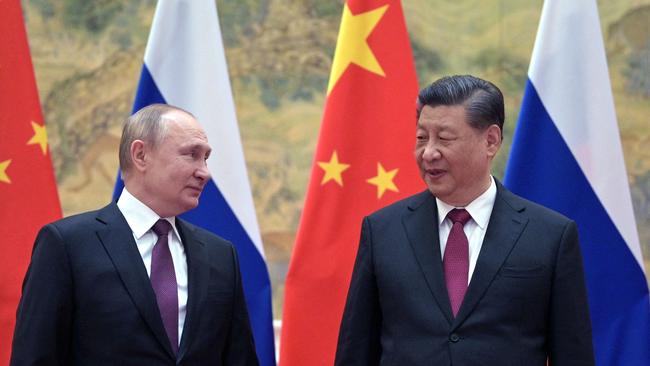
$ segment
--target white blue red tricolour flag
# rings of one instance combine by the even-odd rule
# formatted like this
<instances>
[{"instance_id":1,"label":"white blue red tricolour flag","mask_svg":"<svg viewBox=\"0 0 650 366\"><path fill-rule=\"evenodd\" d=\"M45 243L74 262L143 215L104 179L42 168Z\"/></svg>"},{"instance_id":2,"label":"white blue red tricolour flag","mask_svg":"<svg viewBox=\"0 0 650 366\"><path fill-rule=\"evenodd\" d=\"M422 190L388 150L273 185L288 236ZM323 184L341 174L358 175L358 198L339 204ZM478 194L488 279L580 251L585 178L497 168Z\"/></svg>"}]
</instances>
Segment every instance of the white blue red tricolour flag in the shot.
<instances>
[{"instance_id":1,"label":"white blue red tricolour flag","mask_svg":"<svg viewBox=\"0 0 650 366\"><path fill-rule=\"evenodd\" d=\"M614 106L596 0L546 0L544 5L533 53L519 119L505 176L505 185L516 193L554 209L575 220L578 226L585 269L593 331L593 341L597 365L626 366L650 365L650 303L641 250L637 232Z\"/></svg>"}]
</instances>

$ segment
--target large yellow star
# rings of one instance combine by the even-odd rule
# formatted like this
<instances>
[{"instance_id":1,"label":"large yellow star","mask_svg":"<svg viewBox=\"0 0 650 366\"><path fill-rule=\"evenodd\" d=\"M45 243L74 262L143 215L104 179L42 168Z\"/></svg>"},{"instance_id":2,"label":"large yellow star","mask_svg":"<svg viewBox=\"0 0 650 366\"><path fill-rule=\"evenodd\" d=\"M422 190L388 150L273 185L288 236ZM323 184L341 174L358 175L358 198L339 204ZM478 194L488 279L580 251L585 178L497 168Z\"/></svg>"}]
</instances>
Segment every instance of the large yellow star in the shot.
<instances>
[{"instance_id":1,"label":"large yellow star","mask_svg":"<svg viewBox=\"0 0 650 366\"><path fill-rule=\"evenodd\" d=\"M45 126L40 125L32 121L31 124L34 131L34 135L32 137L27 143L28 145L39 144L44 155L47 153L47 134Z\"/></svg>"},{"instance_id":2,"label":"large yellow star","mask_svg":"<svg viewBox=\"0 0 650 366\"><path fill-rule=\"evenodd\" d=\"M0 162L0 182L11 183L11 181L6 172L7 169L11 162L11 159L8 160Z\"/></svg>"},{"instance_id":3,"label":"large yellow star","mask_svg":"<svg viewBox=\"0 0 650 366\"><path fill-rule=\"evenodd\" d=\"M395 192L399 192L398 187L394 184L393 180L397 173L399 169L394 169L387 172L384 168L381 163L377 163L377 176L374 177L367 180L367 182L373 185L377 186L377 198L379 199L382 197L386 190L394 191Z\"/></svg>"},{"instance_id":4,"label":"large yellow star","mask_svg":"<svg viewBox=\"0 0 650 366\"><path fill-rule=\"evenodd\" d=\"M341 76L350 64L353 63L369 71L385 77L385 74L368 44L367 39L370 34L374 29L388 8L388 4L367 12L361 13L353 16L346 2L344 8L332 68L327 91L328 95Z\"/></svg>"},{"instance_id":5,"label":"large yellow star","mask_svg":"<svg viewBox=\"0 0 650 366\"><path fill-rule=\"evenodd\" d=\"M323 185L329 181L333 180L341 186L343 186L342 172L348 169L351 166L348 164L339 163L337 153L338 152L334 151L331 157L329 162L318 162L318 166L324 170L325 174L320 184Z\"/></svg>"}]
</instances>

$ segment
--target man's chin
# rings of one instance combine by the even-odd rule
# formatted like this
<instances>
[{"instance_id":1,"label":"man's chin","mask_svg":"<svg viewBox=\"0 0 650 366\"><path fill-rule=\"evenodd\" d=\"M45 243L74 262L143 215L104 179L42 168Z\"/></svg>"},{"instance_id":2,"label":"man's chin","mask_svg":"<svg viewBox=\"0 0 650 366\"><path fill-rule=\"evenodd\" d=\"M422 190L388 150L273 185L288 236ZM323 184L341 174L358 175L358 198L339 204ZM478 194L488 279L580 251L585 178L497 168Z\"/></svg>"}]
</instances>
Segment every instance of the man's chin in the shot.
<instances>
[{"instance_id":1,"label":"man's chin","mask_svg":"<svg viewBox=\"0 0 650 366\"><path fill-rule=\"evenodd\" d=\"M448 189L442 185L440 184L431 184L433 183L427 181L427 187L430 192L436 197L437 197L441 199L447 195L448 193Z\"/></svg>"},{"instance_id":2,"label":"man's chin","mask_svg":"<svg viewBox=\"0 0 650 366\"><path fill-rule=\"evenodd\" d=\"M191 197L187 199L186 199L183 206L185 210L184 212L186 212L196 208L199 204L199 200L198 197Z\"/></svg>"}]
</instances>

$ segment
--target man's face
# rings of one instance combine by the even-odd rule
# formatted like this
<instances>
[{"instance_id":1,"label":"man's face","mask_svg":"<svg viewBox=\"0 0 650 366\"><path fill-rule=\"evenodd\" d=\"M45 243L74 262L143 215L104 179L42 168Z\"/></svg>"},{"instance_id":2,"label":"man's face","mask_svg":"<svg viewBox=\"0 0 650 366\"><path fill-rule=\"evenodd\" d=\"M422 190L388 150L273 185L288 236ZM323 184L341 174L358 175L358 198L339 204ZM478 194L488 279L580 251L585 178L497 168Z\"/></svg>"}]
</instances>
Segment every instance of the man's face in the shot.
<instances>
[{"instance_id":1,"label":"man's face","mask_svg":"<svg viewBox=\"0 0 650 366\"><path fill-rule=\"evenodd\" d=\"M201 192L210 178L210 174L206 165L211 149L204 131L195 119L183 112L167 112L163 118L167 119L167 132L161 143L154 149L148 149L146 157L147 161L144 177L144 191L148 198L148 204L154 211L162 217L175 216L194 208L198 205Z\"/></svg>"},{"instance_id":2,"label":"man's face","mask_svg":"<svg viewBox=\"0 0 650 366\"><path fill-rule=\"evenodd\" d=\"M434 196L451 205L460 206L465 206L481 194L489 187L490 181L489 177L491 161L498 150L501 141L500 130L497 125L493 125L482 131L471 127L467 121L465 108L461 105L431 107L427 105L423 107L417 125L415 155L423 179Z\"/></svg>"}]
</instances>

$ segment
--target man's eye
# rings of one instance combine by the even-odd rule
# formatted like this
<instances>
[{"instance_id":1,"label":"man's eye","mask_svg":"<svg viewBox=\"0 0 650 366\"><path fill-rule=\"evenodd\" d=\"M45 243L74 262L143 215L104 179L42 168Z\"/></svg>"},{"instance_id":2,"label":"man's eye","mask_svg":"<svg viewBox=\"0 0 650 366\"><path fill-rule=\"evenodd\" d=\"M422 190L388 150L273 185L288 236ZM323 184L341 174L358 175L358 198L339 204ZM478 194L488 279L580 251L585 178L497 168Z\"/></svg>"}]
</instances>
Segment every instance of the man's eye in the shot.
<instances>
[{"instance_id":1,"label":"man's eye","mask_svg":"<svg viewBox=\"0 0 650 366\"><path fill-rule=\"evenodd\" d=\"M190 158L191 159L196 159L197 157L197 153L194 151L188 151L183 154L184 155Z\"/></svg>"}]
</instances>

